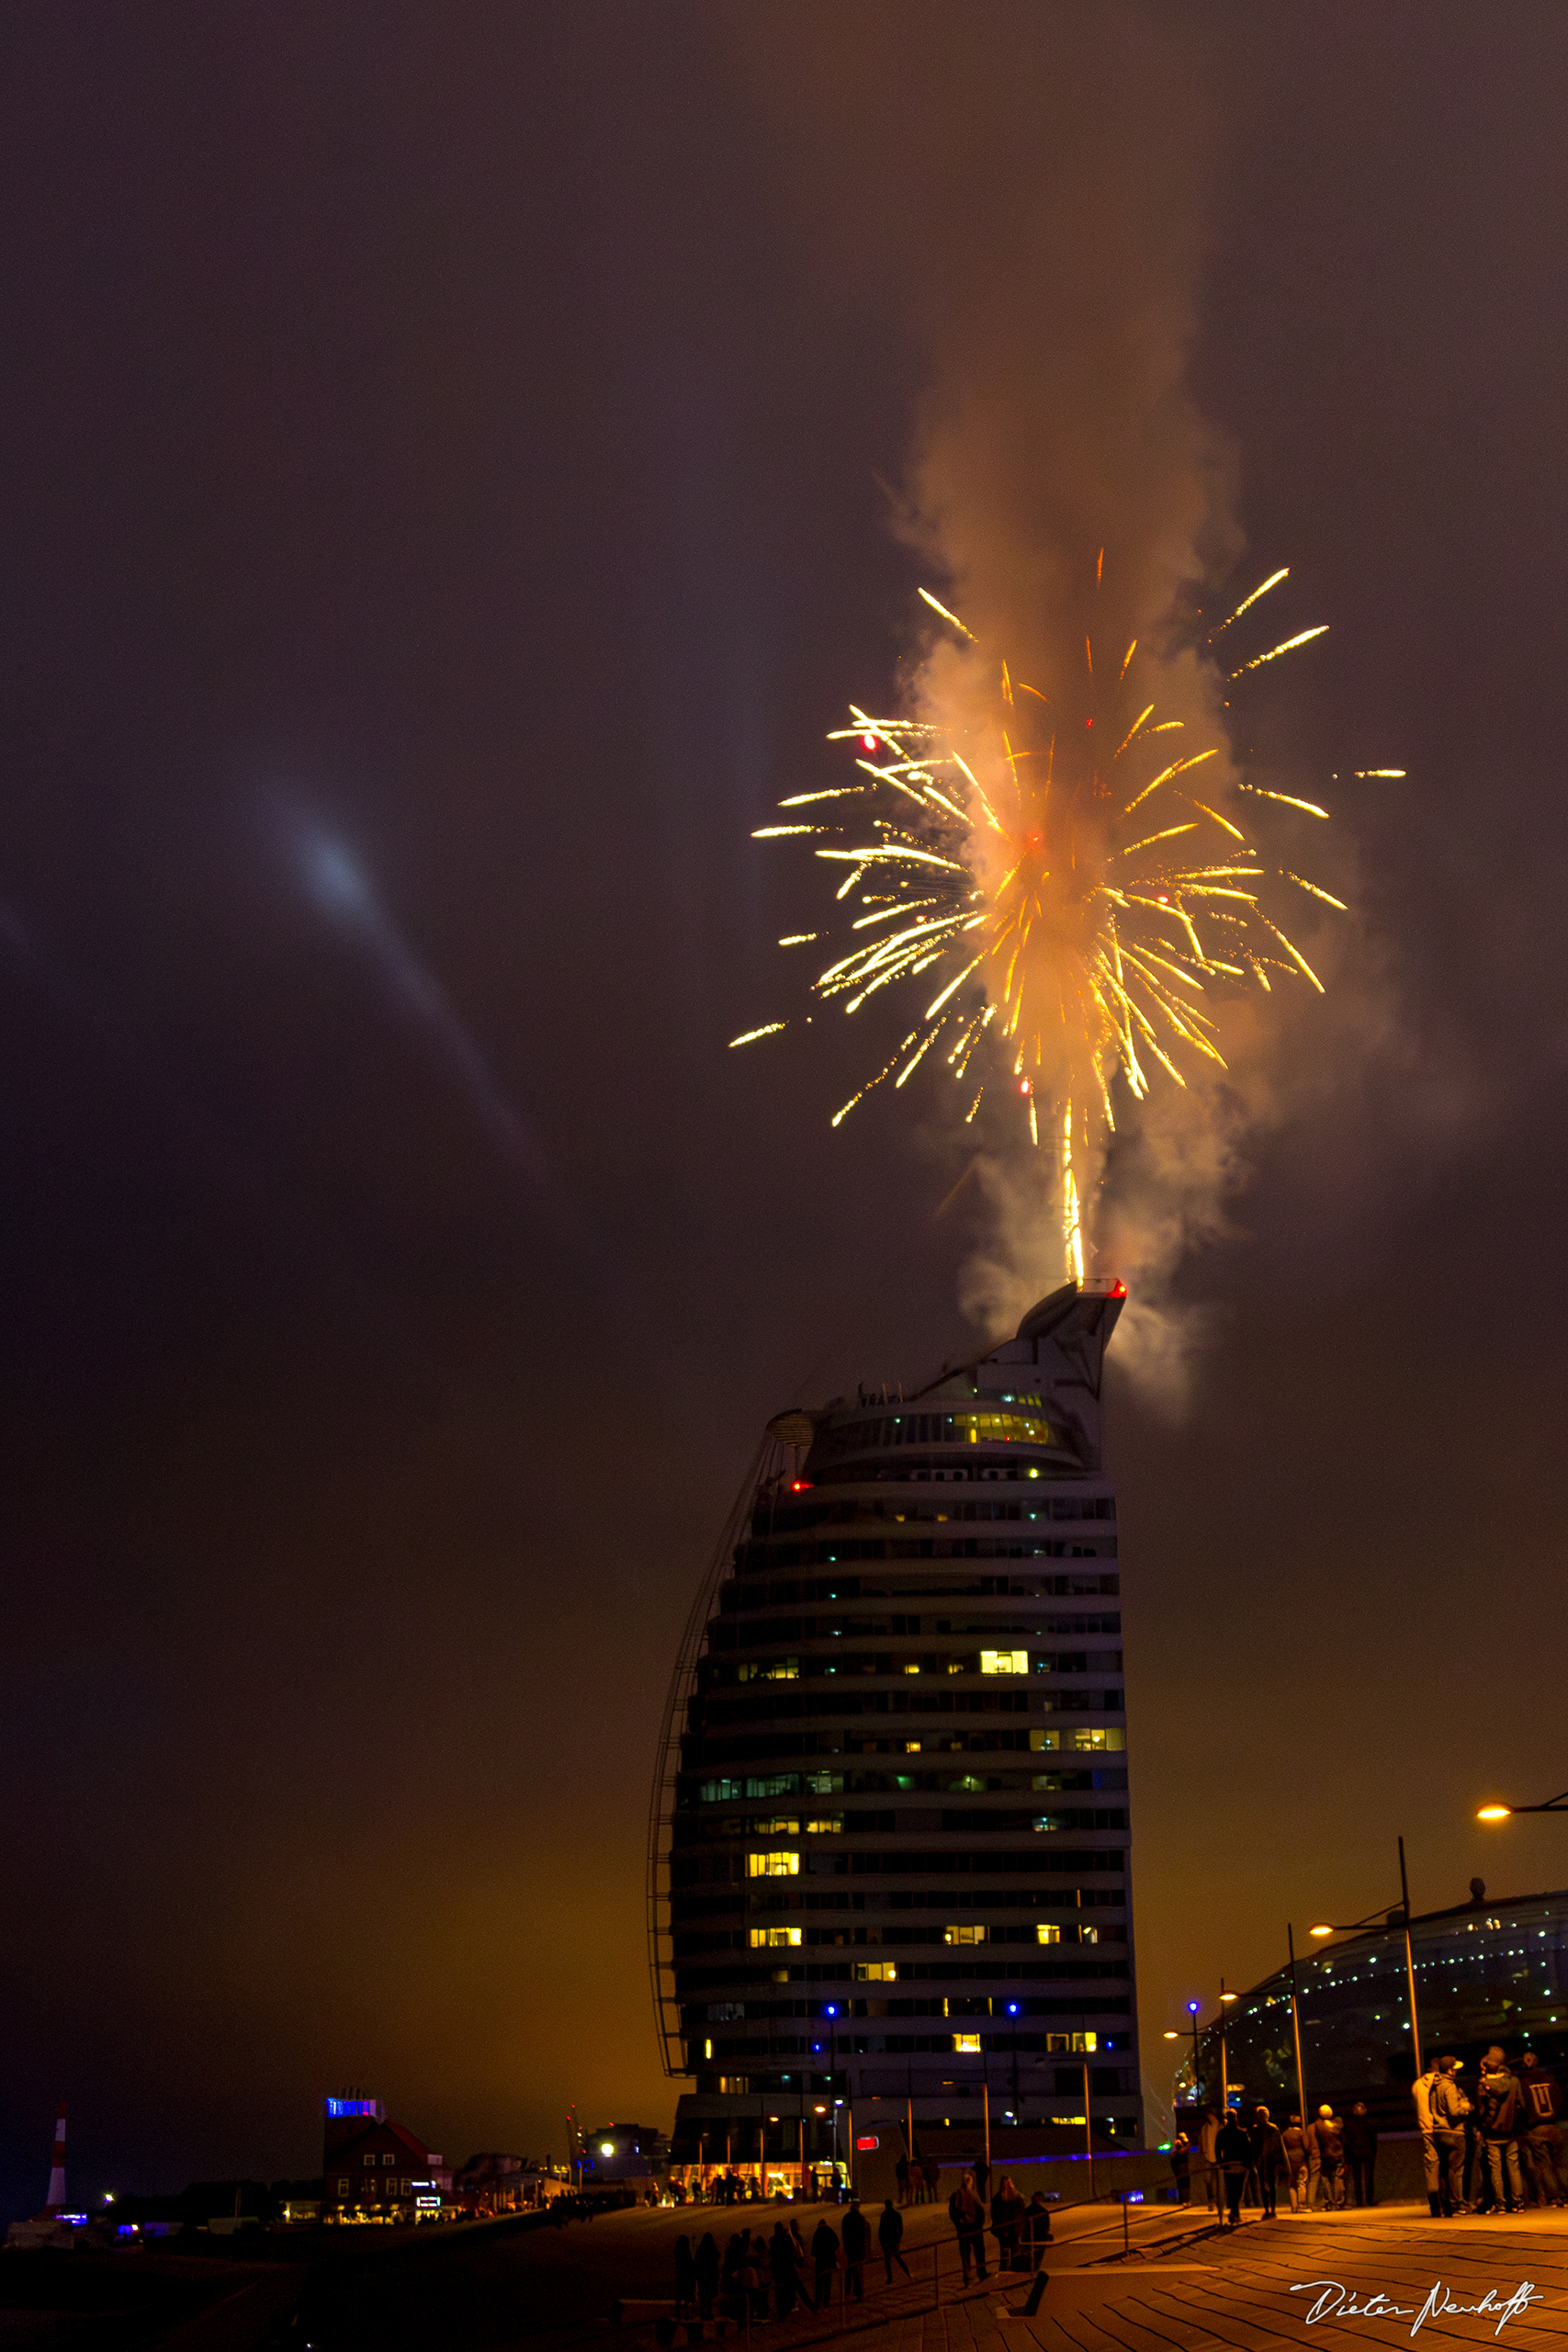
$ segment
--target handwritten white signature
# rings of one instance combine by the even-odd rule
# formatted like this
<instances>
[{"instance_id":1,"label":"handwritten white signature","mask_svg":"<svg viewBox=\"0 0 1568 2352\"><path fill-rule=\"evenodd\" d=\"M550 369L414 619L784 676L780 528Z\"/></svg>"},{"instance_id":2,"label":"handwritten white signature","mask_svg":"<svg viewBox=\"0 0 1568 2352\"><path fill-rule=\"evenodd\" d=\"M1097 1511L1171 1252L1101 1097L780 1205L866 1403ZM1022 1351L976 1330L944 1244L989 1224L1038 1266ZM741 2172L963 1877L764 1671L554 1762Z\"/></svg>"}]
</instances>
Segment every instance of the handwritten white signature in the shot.
<instances>
[{"instance_id":1,"label":"handwritten white signature","mask_svg":"<svg viewBox=\"0 0 1568 2352\"><path fill-rule=\"evenodd\" d=\"M1303 2316L1307 2326L1322 2320L1411 2318L1410 2335L1414 2338L1427 2320L1450 2316L1483 2316L1495 2320L1494 2336L1499 2336L1507 2322L1525 2312L1533 2302L1544 2300L1544 2291L1525 2280L1505 2301L1491 2288L1477 2302L1454 2301L1441 2281L1435 2283L1421 2307L1401 2305L1379 2291L1362 2301L1342 2282L1330 2278L1292 2284L1291 2293L1315 2293L1317 2299Z\"/></svg>"}]
</instances>

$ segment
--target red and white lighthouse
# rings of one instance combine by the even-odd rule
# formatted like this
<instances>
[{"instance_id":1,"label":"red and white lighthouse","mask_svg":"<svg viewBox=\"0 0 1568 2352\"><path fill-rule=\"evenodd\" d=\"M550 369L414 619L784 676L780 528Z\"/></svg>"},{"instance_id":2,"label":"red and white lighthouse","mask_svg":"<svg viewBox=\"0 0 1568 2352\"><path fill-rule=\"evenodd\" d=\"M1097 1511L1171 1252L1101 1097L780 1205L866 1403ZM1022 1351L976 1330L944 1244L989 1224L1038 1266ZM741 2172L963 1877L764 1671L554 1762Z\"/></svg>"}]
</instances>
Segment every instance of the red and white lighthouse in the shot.
<instances>
[{"instance_id":1,"label":"red and white lighthouse","mask_svg":"<svg viewBox=\"0 0 1568 2352\"><path fill-rule=\"evenodd\" d=\"M62 2100L58 2110L51 2157L51 2166L46 2209L49 2214L62 2214L66 2209L65 2172L66 2107Z\"/></svg>"}]
</instances>

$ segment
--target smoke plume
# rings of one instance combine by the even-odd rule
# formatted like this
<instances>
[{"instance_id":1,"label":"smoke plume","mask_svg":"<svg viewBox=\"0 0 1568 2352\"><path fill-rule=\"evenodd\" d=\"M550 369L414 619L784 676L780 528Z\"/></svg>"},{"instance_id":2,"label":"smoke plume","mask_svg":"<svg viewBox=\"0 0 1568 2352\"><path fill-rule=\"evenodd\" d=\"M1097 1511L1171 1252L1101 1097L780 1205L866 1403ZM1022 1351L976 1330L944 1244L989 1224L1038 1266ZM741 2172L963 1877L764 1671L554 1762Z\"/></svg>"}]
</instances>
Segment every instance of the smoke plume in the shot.
<instances>
[{"instance_id":1,"label":"smoke plume","mask_svg":"<svg viewBox=\"0 0 1568 2352\"><path fill-rule=\"evenodd\" d=\"M961 10L915 0L856 0L855 6L741 12L739 35L752 78L789 157L789 192L813 217L820 259L865 333L892 307L924 371L897 527L919 552L927 579L976 635L977 648L943 629L913 649L904 691L924 718L969 734L1004 658L1052 702L1069 702L1084 662L1086 609L1092 590L1096 644L1139 641L1145 692L1222 752L1204 771L1205 796L1223 807L1234 786L1219 673L1178 622L1239 557L1231 456L1185 388L1204 255L1205 185L1211 137L1190 17L1122 5L1062 9L1030 0L985 0ZM1227 1202L1246 1171L1247 1141L1277 1103L1274 1046L1285 990L1221 1016L1227 1067L1181 1088L1161 1073L1143 1104L1114 1090L1118 1133L1107 1168L1097 1133L1077 1155L1091 1271L1122 1274L1133 1292L1121 1355L1152 1382L1174 1392L1198 1327L1170 1305L1171 1276L1192 1244L1224 1231ZM1058 1167L1051 1150L1032 1148L1013 1107L982 1131L988 1237L967 1268L962 1304L992 1332L1062 1278ZM1045 1068L1037 1091L1077 1091L1079 1073Z\"/></svg>"}]
</instances>

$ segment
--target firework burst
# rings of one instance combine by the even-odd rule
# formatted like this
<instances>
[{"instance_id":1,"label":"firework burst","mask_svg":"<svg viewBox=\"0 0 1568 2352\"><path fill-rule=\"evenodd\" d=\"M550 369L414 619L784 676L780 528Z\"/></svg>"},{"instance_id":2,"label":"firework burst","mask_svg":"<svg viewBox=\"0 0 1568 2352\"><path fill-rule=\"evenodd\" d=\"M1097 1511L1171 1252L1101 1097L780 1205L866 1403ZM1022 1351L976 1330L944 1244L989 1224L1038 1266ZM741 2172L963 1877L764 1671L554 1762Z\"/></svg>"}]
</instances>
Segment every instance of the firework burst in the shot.
<instances>
[{"instance_id":1,"label":"firework burst","mask_svg":"<svg viewBox=\"0 0 1568 2352\"><path fill-rule=\"evenodd\" d=\"M1118 1089L1140 1101L1157 1078L1183 1086L1203 1062L1223 1067L1213 1005L1218 990L1322 983L1289 933L1301 893L1342 910L1342 902L1293 868L1269 864L1254 843L1260 801L1323 820L1320 806L1231 777L1224 748L1141 695L1139 648L1083 643L1079 688L1069 707L1018 678L925 590L924 601L958 638L968 673L987 673L988 687L964 729L850 708L851 722L829 737L852 752L854 779L789 797L756 838L809 842L833 886L836 924L787 936L786 947L835 939L812 991L852 1016L886 991L919 1006L899 1046L833 1115L836 1126L876 1087L901 1091L921 1069L940 1071L963 1089L964 1119L973 1122L988 1086L1004 1088L1032 1146L1049 1148L1056 1160L1066 1273L1084 1277L1083 1180L1114 1126ZM1225 634L1288 576L1280 570L1254 591L1209 634L1204 656L1224 677L1236 680L1325 633L1308 628L1253 654ZM778 1021L732 1041L747 1045L787 1025Z\"/></svg>"}]
</instances>

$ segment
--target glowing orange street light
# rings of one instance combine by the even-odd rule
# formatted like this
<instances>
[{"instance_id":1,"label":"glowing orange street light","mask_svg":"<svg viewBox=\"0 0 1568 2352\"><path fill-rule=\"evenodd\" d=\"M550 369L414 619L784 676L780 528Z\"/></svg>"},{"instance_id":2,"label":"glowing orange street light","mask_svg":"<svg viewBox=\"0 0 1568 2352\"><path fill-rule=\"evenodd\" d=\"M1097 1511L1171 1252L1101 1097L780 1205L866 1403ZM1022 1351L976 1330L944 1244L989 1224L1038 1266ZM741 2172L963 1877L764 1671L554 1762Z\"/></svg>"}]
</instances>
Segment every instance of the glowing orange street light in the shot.
<instances>
[{"instance_id":1,"label":"glowing orange street light","mask_svg":"<svg viewBox=\"0 0 1568 2352\"><path fill-rule=\"evenodd\" d=\"M1493 1803L1477 1809L1476 1819L1495 1824L1509 1818L1515 1814L1568 1812L1568 1791L1541 1804L1521 1805Z\"/></svg>"},{"instance_id":2,"label":"glowing orange street light","mask_svg":"<svg viewBox=\"0 0 1568 2352\"><path fill-rule=\"evenodd\" d=\"M1479 1821L1495 1823L1511 1817L1514 1808L1505 1804L1495 1804L1479 1807L1476 1816Z\"/></svg>"}]
</instances>

